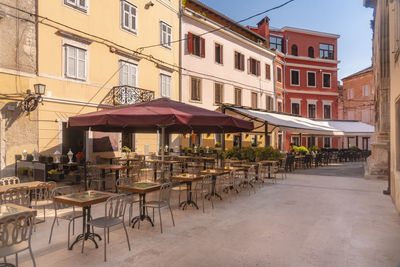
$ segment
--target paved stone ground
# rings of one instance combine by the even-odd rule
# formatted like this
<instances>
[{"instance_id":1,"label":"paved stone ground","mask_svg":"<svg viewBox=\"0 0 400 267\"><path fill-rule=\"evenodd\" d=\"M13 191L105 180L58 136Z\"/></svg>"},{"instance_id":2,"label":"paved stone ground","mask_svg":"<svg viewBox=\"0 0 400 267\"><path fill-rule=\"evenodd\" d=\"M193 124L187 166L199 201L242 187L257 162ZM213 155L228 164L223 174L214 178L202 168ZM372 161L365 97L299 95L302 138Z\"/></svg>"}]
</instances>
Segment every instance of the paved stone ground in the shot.
<instances>
[{"instance_id":1,"label":"paved stone ground","mask_svg":"<svg viewBox=\"0 0 400 267\"><path fill-rule=\"evenodd\" d=\"M128 250L123 230L120 226L110 231L110 243L107 249L108 263L103 263L103 243L99 244L100 248L96 250L92 244L86 243L84 253L80 254L80 245L70 251L66 249L66 222L60 222L60 226L56 227L52 244L48 245L48 239L51 215L46 223L38 225L32 241L38 266L211 266L400 266L400 217L396 212L390 198L382 194L382 190L386 188L386 181L355 179L361 177L363 163L349 163L328 167L298 171L294 174L289 174L287 180L278 180L277 184L268 184L249 196L247 192L241 192L236 199L216 201L214 211L206 202L206 213L199 210L178 210L174 198L174 213L177 227L172 226L168 212L163 212L164 234L160 234L158 220L154 228L147 224L142 224L140 229L128 229L133 251ZM28 253L24 252L19 255L20 266L32 266ZM104 206L100 205L93 208L94 217L101 215Z\"/></svg>"}]
</instances>

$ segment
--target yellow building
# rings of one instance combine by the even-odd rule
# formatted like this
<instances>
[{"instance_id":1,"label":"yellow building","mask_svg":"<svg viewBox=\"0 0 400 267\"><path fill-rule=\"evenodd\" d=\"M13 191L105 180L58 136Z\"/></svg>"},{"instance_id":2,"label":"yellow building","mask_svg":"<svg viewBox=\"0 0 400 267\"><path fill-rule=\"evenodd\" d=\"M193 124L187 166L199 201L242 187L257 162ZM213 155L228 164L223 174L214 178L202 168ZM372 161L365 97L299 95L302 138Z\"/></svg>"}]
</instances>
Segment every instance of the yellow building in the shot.
<instances>
[{"instance_id":1,"label":"yellow building","mask_svg":"<svg viewBox=\"0 0 400 267\"><path fill-rule=\"evenodd\" d=\"M37 29L34 25L30 29L36 37L31 40L31 48L34 52L34 70L25 75L13 71L0 71L0 80L2 85L6 82L11 84L7 93L21 93L39 83L46 85L46 92L43 98L43 103L29 117L32 124L29 128L35 128L35 134L26 134L26 139L19 138L20 145L11 151L1 147L7 165L13 165L14 154L20 154L23 148L31 153L35 147L41 154L52 155L57 149L65 155L70 148L75 153L83 149L82 145L99 142L106 137L102 134L90 132L86 134L68 129L66 123L68 117L111 107L117 104L129 104L148 97L158 98L163 96L179 100L179 45L170 41L179 39L179 0L160 0L144 1L132 0L110 1L68 0L37 0ZM138 134L136 138L126 137L123 142L136 147L139 152L157 150L157 134L148 135ZM121 134L113 134L107 141L110 145L108 149L118 153L121 146ZM25 15L35 13L35 1L31 0L31 7L22 7L26 12L18 12ZM7 34L11 37L17 33L12 31ZM4 26L0 18L0 27ZM30 16L33 21L35 16ZM91 157L96 157L96 152Z\"/></svg>"}]
</instances>

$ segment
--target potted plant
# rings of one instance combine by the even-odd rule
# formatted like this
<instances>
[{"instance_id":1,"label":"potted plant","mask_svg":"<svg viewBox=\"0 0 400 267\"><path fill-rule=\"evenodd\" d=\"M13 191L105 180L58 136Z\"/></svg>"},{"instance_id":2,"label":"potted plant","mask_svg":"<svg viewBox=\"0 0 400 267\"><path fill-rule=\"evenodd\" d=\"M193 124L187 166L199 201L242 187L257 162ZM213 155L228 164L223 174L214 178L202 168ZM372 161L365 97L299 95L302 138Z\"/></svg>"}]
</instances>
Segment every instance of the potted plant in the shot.
<instances>
[{"instance_id":1,"label":"potted plant","mask_svg":"<svg viewBox=\"0 0 400 267\"><path fill-rule=\"evenodd\" d=\"M84 162L85 156L83 152L78 152L75 156L78 163L83 164Z\"/></svg>"},{"instance_id":2,"label":"potted plant","mask_svg":"<svg viewBox=\"0 0 400 267\"><path fill-rule=\"evenodd\" d=\"M62 180L63 179L62 174L63 174L61 170L57 168L56 169L52 169L48 171L49 176L49 180L58 181Z\"/></svg>"},{"instance_id":3,"label":"potted plant","mask_svg":"<svg viewBox=\"0 0 400 267\"><path fill-rule=\"evenodd\" d=\"M123 146L122 149L121 149L125 156L125 158L128 158L129 156L129 152L130 154L131 150L129 147L125 146Z\"/></svg>"}]
</instances>

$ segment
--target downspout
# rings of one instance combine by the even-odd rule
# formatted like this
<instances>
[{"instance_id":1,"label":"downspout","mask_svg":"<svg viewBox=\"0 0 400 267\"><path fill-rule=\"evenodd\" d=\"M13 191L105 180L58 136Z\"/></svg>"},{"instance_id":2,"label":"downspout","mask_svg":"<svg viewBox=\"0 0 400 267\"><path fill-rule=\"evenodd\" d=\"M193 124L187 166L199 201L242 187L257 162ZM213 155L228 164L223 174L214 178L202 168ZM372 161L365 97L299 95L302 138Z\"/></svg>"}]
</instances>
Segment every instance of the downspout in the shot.
<instances>
[{"instance_id":1,"label":"downspout","mask_svg":"<svg viewBox=\"0 0 400 267\"><path fill-rule=\"evenodd\" d=\"M39 0L35 1L35 14L36 14L35 18L35 22L36 44L36 68L35 73L38 77L39 73L39 62L38 64L39 58L38 52L39 44L39 40L38 35L39 37L38 28L38 10Z\"/></svg>"},{"instance_id":2,"label":"downspout","mask_svg":"<svg viewBox=\"0 0 400 267\"><path fill-rule=\"evenodd\" d=\"M182 68L181 70L182 64L182 45L180 41L179 44L179 83L179 102L182 102ZM179 38L181 38L182 34L182 17L183 12L182 5L182 1L178 1L180 2L179 15ZM182 42L183 44L184 46L184 42Z\"/></svg>"}]
</instances>

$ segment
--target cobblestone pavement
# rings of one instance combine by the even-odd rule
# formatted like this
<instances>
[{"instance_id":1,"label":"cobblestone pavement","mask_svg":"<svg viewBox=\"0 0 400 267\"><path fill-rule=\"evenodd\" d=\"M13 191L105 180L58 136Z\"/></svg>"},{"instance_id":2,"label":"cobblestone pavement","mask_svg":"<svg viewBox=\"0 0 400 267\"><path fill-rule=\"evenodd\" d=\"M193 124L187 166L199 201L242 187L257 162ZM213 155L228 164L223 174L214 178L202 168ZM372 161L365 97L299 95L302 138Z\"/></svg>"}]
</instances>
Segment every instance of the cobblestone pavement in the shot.
<instances>
[{"instance_id":1,"label":"cobblestone pavement","mask_svg":"<svg viewBox=\"0 0 400 267\"><path fill-rule=\"evenodd\" d=\"M71 251L66 248L67 237L65 221L55 228L52 244L48 245L48 236L52 219L50 214L46 223L38 224L36 233L33 234L32 243L38 266L212 266L400 266L400 218L388 196L382 194L382 190L386 188L386 181L360 179L362 163L347 163L329 167L307 170L300 170L289 174L287 179L267 184L250 195L246 190L231 200L215 201L215 210L206 201L206 212L190 209L183 211L178 209L175 195L173 201L176 227L172 226L168 211L162 212L164 233L160 235L158 217L154 229L147 223L142 223L140 229L128 229L133 250L128 250L123 230L120 226L110 230L110 243L107 248L108 262L103 263L103 243L99 242L99 250L88 242L85 246L85 252L81 254L79 245ZM19 255L20 266L32 266L28 253L24 252ZM93 207L93 217L99 216L104 212L102 204ZM14 261L13 257L9 257L10 262Z\"/></svg>"}]
</instances>

